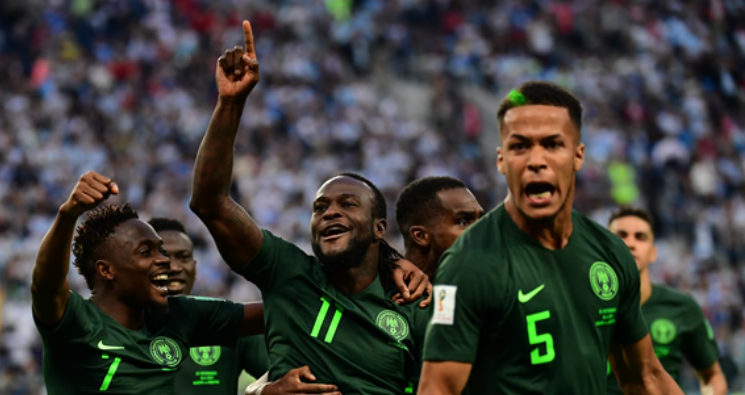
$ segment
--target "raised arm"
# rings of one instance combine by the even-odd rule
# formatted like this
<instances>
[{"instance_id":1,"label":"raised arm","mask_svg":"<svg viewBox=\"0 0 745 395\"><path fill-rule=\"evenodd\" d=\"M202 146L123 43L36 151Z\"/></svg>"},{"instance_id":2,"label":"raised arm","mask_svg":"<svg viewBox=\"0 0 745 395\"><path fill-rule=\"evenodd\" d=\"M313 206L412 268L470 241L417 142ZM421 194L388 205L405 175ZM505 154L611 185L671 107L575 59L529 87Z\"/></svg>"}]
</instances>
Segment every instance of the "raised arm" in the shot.
<instances>
[{"instance_id":1,"label":"raised arm","mask_svg":"<svg viewBox=\"0 0 745 395\"><path fill-rule=\"evenodd\" d=\"M229 196L232 175L234 143L246 99L260 78L259 67L255 52L251 27L248 21L243 21L245 50L237 46L219 57L216 72L216 80L219 96L217 104L206 134L201 143L195 163L193 187L190 205L192 210L209 229L223 258L233 270L238 270L250 260L260 249L263 239L262 231L245 210Z\"/></svg>"},{"instance_id":2,"label":"raised arm","mask_svg":"<svg viewBox=\"0 0 745 395\"><path fill-rule=\"evenodd\" d=\"M59 209L56 217L50 229L43 239L38 252L32 275L31 291L33 312L38 322L46 326L54 326L62 319L69 297L69 285L66 278L69 268L71 245L77 219L81 215L86 211L95 207L108 198L110 194L119 194L118 187L109 178L93 172L88 172L81 177L68 199Z\"/></svg>"},{"instance_id":3,"label":"raised arm","mask_svg":"<svg viewBox=\"0 0 745 395\"><path fill-rule=\"evenodd\" d=\"M639 341L625 345L613 344L611 350L609 358L612 369L618 380L619 385L625 394L654 395L684 395L677 384L665 370L655 355L650 336L647 335Z\"/></svg>"}]
</instances>

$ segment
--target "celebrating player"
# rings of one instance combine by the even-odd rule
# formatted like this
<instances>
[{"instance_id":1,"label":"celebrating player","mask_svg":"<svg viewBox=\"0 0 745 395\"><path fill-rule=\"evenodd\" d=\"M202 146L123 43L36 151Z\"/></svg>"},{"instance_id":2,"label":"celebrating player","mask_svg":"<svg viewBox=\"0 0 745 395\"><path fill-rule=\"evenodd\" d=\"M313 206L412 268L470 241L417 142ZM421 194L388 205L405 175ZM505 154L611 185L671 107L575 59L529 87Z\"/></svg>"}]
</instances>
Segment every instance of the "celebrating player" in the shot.
<instances>
[{"instance_id":1,"label":"celebrating player","mask_svg":"<svg viewBox=\"0 0 745 395\"><path fill-rule=\"evenodd\" d=\"M175 380L175 394L186 394L235 395L237 391L238 379L242 369L255 377L261 377L268 369L268 358L263 335L241 337L234 347L214 345L205 345L191 348L180 367ZM167 285L169 296L181 296L190 295L195 282L197 270L194 255L194 246L182 223L175 219L163 218L153 218L148 222L162 239L171 262Z\"/></svg>"},{"instance_id":2,"label":"celebrating player","mask_svg":"<svg viewBox=\"0 0 745 395\"><path fill-rule=\"evenodd\" d=\"M621 207L610 216L608 229L622 239L629 248L636 262L641 280L641 310L650 329L651 337L655 352L666 371L679 383L680 370L684 356L695 369L699 378L702 394L723 395L727 392L726 379L717 361L718 351L713 332L701 310L693 298L662 285L651 283L648 267L656 258L657 254L651 216L643 210L626 207ZM609 371L608 394L621 394L616 378Z\"/></svg>"},{"instance_id":3,"label":"celebrating player","mask_svg":"<svg viewBox=\"0 0 745 395\"><path fill-rule=\"evenodd\" d=\"M483 210L473 194L462 181L451 177L439 176L435 177L427 177L413 181L400 194L396 203L396 219L404 240L405 250L405 258L415 264L432 279L437 268L437 263L442 255L468 227L483 215Z\"/></svg>"},{"instance_id":4,"label":"celebrating player","mask_svg":"<svg viewBox=\"0 0 745 395\"><path fill-rule=\"evenodd\" d=\"M219 58L216 75L219 97L210 125L200 147L195 166L191 207L212 233L222 257L231 268L256 284L262 291L266 313L266 334L271 366L270 379L277 379L296 366L308 365L318 382L336 384L341 392L364 394L387 394L411 391L418 378L423 332L427 321L426 311L414 305L401 306L390 300L397 289L390 284L398 254L384 242L386 226L386 202L379 190L368 180L355 174L343 174L329 179L319 189L312 205L311 242L315 256L309 256L296 246L260 229L250 216L229 196L235 136L247 97L260 78L250 23L243 21L245 48L236 47Z\"/></svg>"},{"instance_id":5,"label":"celebrating player","mask_svg":"<svg viewBox=\"0 0 745 395\"><path fill-rule=\"evenodd\" d=\"M43 372L49 394L74 395L99 393L105 391L117 393L172 394L175 372L191 346L219 344L234 344L238 336L261 333L263 324L261 304L242 305L225 301L207 301L184 298L167 298L170 262L163 250L163 243L151 226L140 220L128 204L121 206L104 206L93 210L78 228L73 247L75 265L91 290L92 296L87 300L71 290L67 281L71 245L77 218L120 190L109 178L90 171L81 177L68 199L60 208L52 226L42 241L34 267L31 288L33 315L43 340L44 358Z\"/></svg>"},{"instance_id":6,"label":"celebrating player","mask_svg":"<svg viewBox=\"0 0 745 395\"><path fill-rule=\"evenodd\" d=\"M656 394L682 393L657 360L639 309L639 276L627 247L606 229L572 210L576 172L580 170L584 157L584 145L580 143L582 105L573 95L556 85L544 82L528 82L510 93L498 110L501 145L498 149L498 170L507 177L509 196L504 202L466 230L443 256L435 280L435 299L434 314L427 333L420 394L600 394L606 390L606 361L609 357L626 393Z\"/></svg>"}]
</instances>

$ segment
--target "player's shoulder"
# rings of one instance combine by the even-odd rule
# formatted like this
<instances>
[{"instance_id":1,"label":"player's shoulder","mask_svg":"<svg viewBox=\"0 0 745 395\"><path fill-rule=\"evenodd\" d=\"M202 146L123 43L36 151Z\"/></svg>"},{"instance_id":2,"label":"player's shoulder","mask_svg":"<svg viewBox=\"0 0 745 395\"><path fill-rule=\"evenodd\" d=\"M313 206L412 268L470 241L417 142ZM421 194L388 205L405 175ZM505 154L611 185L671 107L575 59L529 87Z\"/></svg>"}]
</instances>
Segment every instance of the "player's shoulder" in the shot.
<instances>
[{"instance_id":1,"label":"player's shoulder","mask_svg":"<svg viewBox=\"0 0 745 395\"><path fill-rule=\"evenodd\" d=\"M694 309L701 309L692 295L685 293L662 284L654 283L653 286L653 292L652 294L655 300L673 304L677 306Z\"/></svg>"},{"instance_id":2,"label":"player's shoulder","mask_svg":"<svg viewBox=\"0 0 745 395\"><path fill-rule=\"evenodd\" d=\"M593 250L601 254L612 265L618 265L627 266L636 276L637 270L636 265L627 245L616 235L605 227L588 217L574 210L572 216L575 229L574 230L583 243L589 246Z\"/></svg>"},{"instance_id":3,"label":"player's shoulder","mask_svg":"<svg viewBox=\"0 0 745 395\"><path fill-rule=\"evenodd\" d=\"M576 229L580 231L585 237L586 239L593 240L597 243L616 249L623 251L628 250L628 247L624 244L622 240L604 226L581 213L576 211L572 212L573 223Z\"/></svg>"}]
</instances>

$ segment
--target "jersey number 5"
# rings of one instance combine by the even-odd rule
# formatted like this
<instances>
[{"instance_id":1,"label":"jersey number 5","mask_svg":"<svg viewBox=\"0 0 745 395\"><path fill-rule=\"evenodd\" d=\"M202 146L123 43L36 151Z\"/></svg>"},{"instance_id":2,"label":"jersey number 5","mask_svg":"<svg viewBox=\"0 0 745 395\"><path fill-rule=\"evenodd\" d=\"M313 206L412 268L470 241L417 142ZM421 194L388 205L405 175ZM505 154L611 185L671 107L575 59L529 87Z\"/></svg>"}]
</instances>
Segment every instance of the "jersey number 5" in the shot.
<instances>
[{"instance_id":1,"label":"jersey number 5","mask_svg":"<svg viewBox=\"0 0 745 395\"><path fill-rule=\"evenodd\" d=\"M546 350L546 354L541 354L540 348L537 347L531 351L531 361L532 365L548 363L554 360L555 356L553 337L549 333L539 334L537 333L536 322L550 318L550 312L546 310L541 312L536 313L526 316L528 336L530 344L533 345L545 344Z\"/></svg>"},{"instance_id":2,"label":"jersey number 5","mask_svg":"<svg viewBox=\"0 0 745 395\"><path fill-rule=\"evenodd\" d=\"M322 304L314 324L311 334L312 337L317 338L329 309L330 301L325 297L321 297ZM335 304L336 309L331 323L324 339L327 344L332 342L342 316L343 311L343 307L337 304Z\"/></svg>"}]
</instances>

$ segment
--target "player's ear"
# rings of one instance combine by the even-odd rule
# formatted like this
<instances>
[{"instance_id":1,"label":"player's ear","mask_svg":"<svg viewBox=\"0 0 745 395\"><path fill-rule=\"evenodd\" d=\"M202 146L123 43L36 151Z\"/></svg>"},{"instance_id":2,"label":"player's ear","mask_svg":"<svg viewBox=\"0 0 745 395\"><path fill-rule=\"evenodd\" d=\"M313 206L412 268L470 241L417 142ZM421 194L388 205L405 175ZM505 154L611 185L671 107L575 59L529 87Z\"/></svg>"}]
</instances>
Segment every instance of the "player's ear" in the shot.
<instances>
[{"instance_id":1,"label":"player's ear","mask_svg":"<svg viewBox=\"0 0 745 395\"><path fill-rule=\"evenodd\" d=\"M417 245L423 248L428 248L431 242L431 239L429 233L424 226L412 226L409 231L409 235L412 241Z\"/></svg>"},{"instance_id":2,"label":"player's ear","mask_svg":"<svg viewBox=\"0 0 745 395\"><path fill-rule=\"evenodd\" d=\"M583 164L584 160L584 156L585 146L583 143L579 143L575 150L574 161L574 171L576 172L580 170Z\"/></svg>"},{"instance_id":3,"label":"player's ear","mask_svg":"<svg viewBox=\"0 0 745 395\"><path fill-rule=\"evenodd\" d=\"M497 148L497 166L498 170L501 174L505 175L505 172L503 162L502 150L501 146Z\"/></svg>"},{"instance_id":4,"label":"player's ear","mask_svg":"<svg viewBox=\"0 0 745 395\"><path fill-rule=\"evenodd\" d=\"M97 260L94 265L95 265L95 269L98 275L107 280L113 280L114 276L114 271L113 267L111 263L105 260Z\"/></svg>"},{"instance_id":5,"label":"player's ear","mask_svg":"<svg viewBox=\"0 0 745 395\"><path fill-rule=\"evenodd\" d=\"M658 250L656 245L653 245L650 254L651 252L650 262L652 263L656 262L658 253Z\"/></svg>"},{"instance_id":6,"label":"player's ear","mask_svg":"<svg viewBox=\"0 0 745 395\"><path fill-rule=\"evenodd\" d=\"M384 238L386 229L387 227L387 223L385 219L379 218L381 219L376 219L374 225L374 231L376 239L380 240Z\"/></svg>"}]
</instances>

